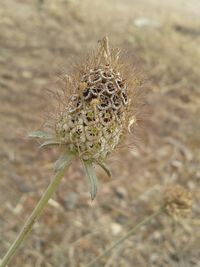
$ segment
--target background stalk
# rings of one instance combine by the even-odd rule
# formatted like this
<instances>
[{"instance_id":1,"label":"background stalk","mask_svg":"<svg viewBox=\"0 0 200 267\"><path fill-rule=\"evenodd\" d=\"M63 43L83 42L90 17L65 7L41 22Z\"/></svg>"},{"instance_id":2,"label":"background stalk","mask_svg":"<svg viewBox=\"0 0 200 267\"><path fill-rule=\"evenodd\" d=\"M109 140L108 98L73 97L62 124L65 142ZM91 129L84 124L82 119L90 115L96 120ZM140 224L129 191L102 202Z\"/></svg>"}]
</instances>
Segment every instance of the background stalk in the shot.
<instances>
[{"instance_id":1,"label":"background stalk","mask_svg":"<svg viewBox=\"0 0 200 267\"><path fill-rule=\"evenodd\" d=\"M159 215L163 210L163 208L160 208L159 210L155 212L151 215L147 217L142 221L139 223L129 231L126 235L121 238L107 249L101 254L89 263L86 267L96 267L97 262L101 259L107 255L114 249L119 245L129 238L131 236L142 226L148 223L153 219Z\"/></svg>"}]
</instances>

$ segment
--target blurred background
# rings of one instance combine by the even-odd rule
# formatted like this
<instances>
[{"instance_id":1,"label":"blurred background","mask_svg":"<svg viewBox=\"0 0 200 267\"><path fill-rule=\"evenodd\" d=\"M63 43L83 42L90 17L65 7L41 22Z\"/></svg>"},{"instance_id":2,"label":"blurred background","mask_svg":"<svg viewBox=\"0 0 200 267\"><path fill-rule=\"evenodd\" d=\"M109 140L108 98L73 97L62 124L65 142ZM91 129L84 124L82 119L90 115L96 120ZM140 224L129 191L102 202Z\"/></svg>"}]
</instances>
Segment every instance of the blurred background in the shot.
<instances>
[{"instance_id":1,"label":"blurred background","mask_svg":"<svg viewBox=\"0 0 200 267\"><path fill-rule=\"evenodd\" d=\"M91 204L87 180L80 164L73 164L70 168L57 191L39 222L35 225L32 233L10 265L17 267L81 267L97 256L108 246L128 231L131 227L154 211L159 206L163 188L168 184L175 183L181 184L192 192L194 199L192 214L186 219L176 222L163 215L138 231L136 235L132 237L103 260L96 266L117 267L200 267L200 167L199 163L200 127L200 0L170 0L166 1L152 0L95 0L7 0L0 2L0 177L0 258L4 254L20 230L22 225L35 206L42 193L52 178L53 172L53 164L60 152L54 149L40 150L37 143L27 138L29 132L40 128L44 122L46 111L52 101L52 96L48 94L48 89L57 91L59 76L69 72L72 63L77 62L105 35L109 37L112 44L127 52L127 60L146 76L151 91L148 96L151 112L140 142L134 149L125 149L109 160L113 175L112 180L108 180L100 170L97 171L100 181L99 193L95 202Z\"/></svg>"}]
</instances>

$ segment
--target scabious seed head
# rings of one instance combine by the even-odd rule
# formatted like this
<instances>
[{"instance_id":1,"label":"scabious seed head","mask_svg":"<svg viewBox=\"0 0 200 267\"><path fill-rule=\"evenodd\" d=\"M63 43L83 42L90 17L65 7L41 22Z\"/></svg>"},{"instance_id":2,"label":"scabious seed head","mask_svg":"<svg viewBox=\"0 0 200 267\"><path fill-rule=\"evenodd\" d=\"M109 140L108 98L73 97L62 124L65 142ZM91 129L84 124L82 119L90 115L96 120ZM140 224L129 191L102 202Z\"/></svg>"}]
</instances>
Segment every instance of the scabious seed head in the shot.
<instances>
[{"instance_id":1,"label":"scabious seed head","mask_svg":"<svg viewBox=\"0 0 200 267\"><path fill-rule=\"evenodd\" d=\"M72 93L68 97L66 101L59 111L56 117L55 126L56 139L67 144L70 150L78 153L83 160L102 161L113 151L120 142L130 126L133 122L133 115L130 111L133 104L133 100L131 96L134 95L134 82L130 83L128 76L124 74L122 66L119 62L119 50L109 50L107 37L100 42L100 46L96 53L90 55L86 63L82 67L78 68L77 73L74 77L68 79L68 86L67 90ZM131 83L132 88L129 87Z\"/></svg>"},{"instance_id":2,"label":"scabious seed head","mask_svg":"<svg viewBox=\"0 0 200 267\"><path fill-rule=\"evenodd\" d=\"M177 218L184 215L190 211L192 207L192 197L190 192L189 192L181 186L179 185L172 185L167 187L164 193L164 211L169 215L175 218Z\"/></svg>"}]
</instances>

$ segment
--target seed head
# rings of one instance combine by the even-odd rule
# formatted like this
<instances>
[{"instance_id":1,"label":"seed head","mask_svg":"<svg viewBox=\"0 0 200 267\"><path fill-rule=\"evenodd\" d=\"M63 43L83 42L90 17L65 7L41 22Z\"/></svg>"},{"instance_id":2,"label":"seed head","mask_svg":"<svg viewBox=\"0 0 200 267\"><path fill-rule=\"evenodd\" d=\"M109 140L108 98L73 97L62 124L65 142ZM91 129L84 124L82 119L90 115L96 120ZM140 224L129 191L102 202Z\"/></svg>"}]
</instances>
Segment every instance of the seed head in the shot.
<instances>
[{"instance_id":1,"label":"seed head","mask_svg":"<svg viewBox=\"0 0 200 267\"><path fill-rule=\"evenodd\" d=\"M164 209L167 214L171 216L176 218L187 213L191 210L192 206L192 197L190 192L189 192L181 186L179 185L171 185L165 190L164 197Z\"/></svg>"},{"instance_id":2,"label":"seed head","mask_svg":"<svg viewBox=\"0 0 200 267\"><path fill-rule=\"evenodd\" d=\"M64 97L59 96L59 108L56 114L53 126L53 134L49 135L48 133L39 131L33 133L29 136L44 139L46 140L41 146L57 145L62 144L67 152L59 158L55 165L55 171L59 170L65 162L68 162L72 154L79 157L82 161L91 184L91 196L93 200L97 191L97 181L93 164L98 164L110 177L111 173L105 164L105 160L120 143L125 135L136 122L138 118L139 103L138 90L139 85L137 77L133 77L133 70L129 71L124 65L120 63L119 50L115 49L110 50L108 43L108 38L105 37L99 44L99 48L95 52L90 54L86 62L82 66L75 68L75 73L71 76L66 75L65 80Z\"/></svg>"},{"instance_id":3,"label":"seed head","mask_svg":"<svg viewBox=\"0 0 200 267\"><path fill-rule=\"evenodd\" d=\"M100 47L96 53L90 57L86 64L79 71L75 78L77 80L72 82L75 89L72 94L68 99L68 102L57 115L55 126L56 138L62 142L68 144L70 150L77 152L83 160L95 160L102 161L111 153L120 142L128 127L133 120L130 115L129 110L130 104L134 105L131 101L130 96L130 92L128 92L134 88L129 88L128 80L120 71L120 65L118 62L118 53L111 51L108 46L108 39L104 38L100 43Z\"/></svg>"}]
</instances>

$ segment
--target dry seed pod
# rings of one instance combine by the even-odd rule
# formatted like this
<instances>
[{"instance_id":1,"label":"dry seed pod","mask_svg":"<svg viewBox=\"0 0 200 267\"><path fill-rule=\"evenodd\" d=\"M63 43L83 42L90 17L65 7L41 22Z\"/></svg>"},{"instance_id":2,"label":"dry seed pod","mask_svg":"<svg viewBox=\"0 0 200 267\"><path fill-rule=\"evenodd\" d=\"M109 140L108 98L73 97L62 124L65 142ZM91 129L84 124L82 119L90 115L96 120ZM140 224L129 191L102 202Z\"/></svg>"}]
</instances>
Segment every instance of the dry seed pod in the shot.
<instances>
[{"instance_id":1,"label":"dry seed pod","mask_svg":"<svg viewBox=\"0 0 200 267\"><path fill-rule=\"evenodd\" d=\"M167 187L164 193L164 209L167 214L175 218L177 218L191 211L192 207L192 197L190 192L189 192L181 186L179 185L172 185L168 187Z\"/></svg>"},{"instance_id":2,"label":"dry seed pod","mask_svg":"<svg viewBox=\"0 0 200 267\"><path fill-rule=\"evenodd\" d=\"M117 61L117 54L109 50L108 39L104 38L100 43L100 47L96 54L91 57L78 75L80 80L74 82L74 84L78 83L77 89L71 97L64 110L57 114L57 119L55 125L56 139L60 139L62 143L72 141L71 149L79 154L80 157L84 160L98 161L102 162L112 151L119 143L123 135L127 130L130 118L129 107L129 94L128 90L132 90L135 88L128 88L128 83L120 72L120 67ZM88 141L90 145L88 148ZM101 143L99 142L101 137Z\"/></svg>"},{"instance_id":3,"label":"dry seed pod","mask_svg":"<svg viewBox=\"0 0 200 267\"><path fill-rule=\"evenodd\" d=\"M66 80L66 85L64 89L66 99L60 98L59 109L54 124L54 136L52 139L65 145L69 152L78 155L85 166L87 175L89 176L91 184L91 193L93 199L96 193L96 178L94 178L95 172L91 172L93 163L103 166L107 157L117 146L133 124L137 121L138 111L136 87L138 88L137 77L133 77L133 73L128 71L119 60L119 50L110 50L107 36L100 43L99 48L93 54L89 55L88 60L80 67L76 69L74 75Z\"/></svg>"}]
</instances>

